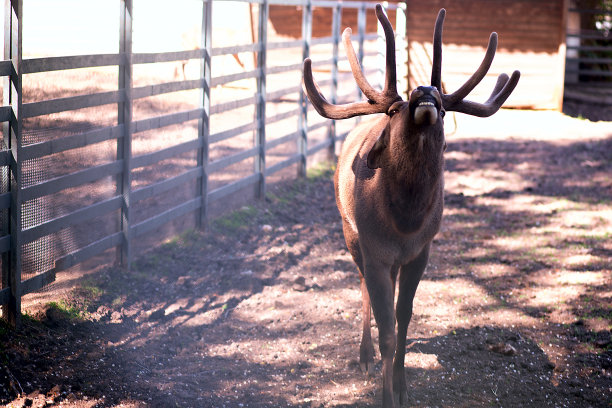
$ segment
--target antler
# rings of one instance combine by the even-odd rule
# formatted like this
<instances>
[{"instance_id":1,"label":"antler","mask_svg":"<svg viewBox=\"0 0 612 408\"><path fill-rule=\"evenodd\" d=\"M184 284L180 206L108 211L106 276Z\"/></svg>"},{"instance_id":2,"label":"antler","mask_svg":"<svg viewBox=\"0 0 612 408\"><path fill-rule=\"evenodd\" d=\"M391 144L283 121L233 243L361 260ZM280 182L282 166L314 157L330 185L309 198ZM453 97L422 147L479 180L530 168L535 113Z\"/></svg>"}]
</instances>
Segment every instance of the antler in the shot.
<instances>
[{"instance_id":1,"label":"antler","mask_svg":"<svg viewBox=\"0 0 612 408\"><path fill-rule=\"evenodd\" d=\"M483 104L470 101L464 99L481 81L489 70L495 54L497 46L497 33L493 32L490 36L486 53L484 59L479 67L475 72L458 90L451 94L443 94L441 84L442 40L442 36L443 24L446 12L445 9L440 9L435 25L433 44L433 61L431 81L431 85L436 87L440 91L444 109L448 111L456 111L476 116L485 117L490 116L496 112L506 100L512 92L516 86L520 77L520 73L517 69L513 72L511 77L505 74L500 74L496 84L488 100Z\"/></svg>"},{"instance_id":2,"label":"antler","mask_svg":"<svg viewBox=\"0 0 612 408\"><path fill-rule=\"evenodd\" d=\"M360 66L350 38L352 32L351 28L346 28L342 35L344 45L354 78L361 90L368 99L367 101L338 105L329 103L322 94L320 89L313 79L310 58L305 59L303 66L304 70L304 83L309 99L319 114L330 119L344 119L360 115L386 112L394 102L401 100L396 87L395 47L394 34L392 27L381 6L376 4L376 14L385 32L386 44L386 70L384 88L381 92L375 90L368 82Z\"/></svg>"}]
</instances>

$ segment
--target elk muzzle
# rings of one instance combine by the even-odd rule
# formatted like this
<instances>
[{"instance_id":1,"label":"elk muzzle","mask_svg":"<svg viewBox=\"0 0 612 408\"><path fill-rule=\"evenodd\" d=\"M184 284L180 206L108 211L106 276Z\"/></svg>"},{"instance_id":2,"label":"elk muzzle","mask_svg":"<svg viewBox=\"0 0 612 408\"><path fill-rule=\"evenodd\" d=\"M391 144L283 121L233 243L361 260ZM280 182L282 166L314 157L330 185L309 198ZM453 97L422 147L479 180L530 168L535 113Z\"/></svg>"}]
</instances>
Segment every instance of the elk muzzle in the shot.
<instances>
[{"instance_id":1,"label":"elk muzzle","mask_svg":"<svg viewBox=\"0 0 612 408\"><path fill-rule=\"evenodd\" d=\"M411 93L409 102L411 115L416 125L432 125L436 124L439 116L439 113L442 108L441 98L439 93L435 87L425 86L420 86Z\"/></svg>"}]
</instances>

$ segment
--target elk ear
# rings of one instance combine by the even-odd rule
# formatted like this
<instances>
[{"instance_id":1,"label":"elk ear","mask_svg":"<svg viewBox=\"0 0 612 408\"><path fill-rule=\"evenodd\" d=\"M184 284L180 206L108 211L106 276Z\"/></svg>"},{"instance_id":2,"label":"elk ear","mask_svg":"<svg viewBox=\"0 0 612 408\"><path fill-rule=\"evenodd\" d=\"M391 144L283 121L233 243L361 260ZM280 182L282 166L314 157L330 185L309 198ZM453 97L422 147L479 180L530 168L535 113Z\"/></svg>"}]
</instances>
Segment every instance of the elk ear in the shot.
<instances>
[{"instance_id":1,"label":"elk ear","mask_svg":"<svg viewBox=\"0 0 612 408\"><path fill-rule=\"evenodd\" d=\"M390 131L387 125L371 149L368 153L367 158L367 164L368 168L372 169L376 169L382 167L383 163L383 154L388 145Z\"/></svg>"}]
</instances>

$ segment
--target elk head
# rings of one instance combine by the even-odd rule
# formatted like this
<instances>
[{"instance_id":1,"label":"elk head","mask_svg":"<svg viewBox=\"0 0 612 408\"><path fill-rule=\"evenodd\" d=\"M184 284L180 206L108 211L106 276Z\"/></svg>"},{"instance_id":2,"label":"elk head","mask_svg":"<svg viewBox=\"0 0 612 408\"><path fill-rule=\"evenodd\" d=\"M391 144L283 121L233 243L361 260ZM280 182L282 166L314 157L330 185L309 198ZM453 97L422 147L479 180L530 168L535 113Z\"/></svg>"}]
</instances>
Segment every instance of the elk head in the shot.
<instances>
[{"instance_id":1,"label":"elk head","mask_svg":"<svg viewBox=\"0 0 612 408\"><path fill-rule=\"evenodd\" d=\"M396 82L395 45L393 29L381 6L376 5L376 15L384 30L386 41L386 71L383 91L377 91L369 83L365 77L357 59L350 37L352 32L351 28L346 28L342 35L343 42L354 78L367 100L343 105L330 104L321 93L319 88L313 79L310 58L305 59L303 66L304 72L304 83L309 99L319 114L330 119L344 119L360 115L379 113L385 113L390 117L399 112L407 110L410 115L409 120L416 125L435 125L439 116L443 116L445 111L455 111L485 118L495 113L507 99L517 85L520 75L519 71L514 71L510 78L505 74L499 75L497 82L488 100L484 103L476 103L464 99L480 82L489 70L497 48L497 33L491 33L486 53L481 65L465 84L452 94L442 94L441 77L442 47L442 30L446 11L441 9L436 20L433 45L434 49L431 82L430 86L417 87L412 93L408 101L403 101L397 91Z\"/></svg>"}]
</instances>

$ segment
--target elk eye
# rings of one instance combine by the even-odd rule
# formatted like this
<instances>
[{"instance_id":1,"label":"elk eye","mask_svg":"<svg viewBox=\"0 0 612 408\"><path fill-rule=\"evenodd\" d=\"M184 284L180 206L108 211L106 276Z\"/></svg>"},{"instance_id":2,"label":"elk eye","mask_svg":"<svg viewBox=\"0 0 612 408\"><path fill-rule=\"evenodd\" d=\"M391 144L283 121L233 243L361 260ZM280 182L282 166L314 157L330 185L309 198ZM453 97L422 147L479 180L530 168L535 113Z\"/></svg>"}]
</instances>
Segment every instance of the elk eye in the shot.
<instances>
[{"instance_id":1,"label":"elk eye","mask_svg":"<svg viewBox=\"0 0 612 408\"><path fill-rule=\"evenodd\" d=\"M440 110L440 114L442 118L445 117L445 113L446 113L444 110Z\"/></svg>"},{"instance_id":2,"label":"elk eye","mask_svg":"<svg viewBox=\"0 0 612 408\"><path fill-rule=\"evenodd\" d=\"M399 109L397 108L393 108L395 109L391 109L388 113L388 116L392 117L395 114L399 112Z\"/></svg>"}]
</instances>

